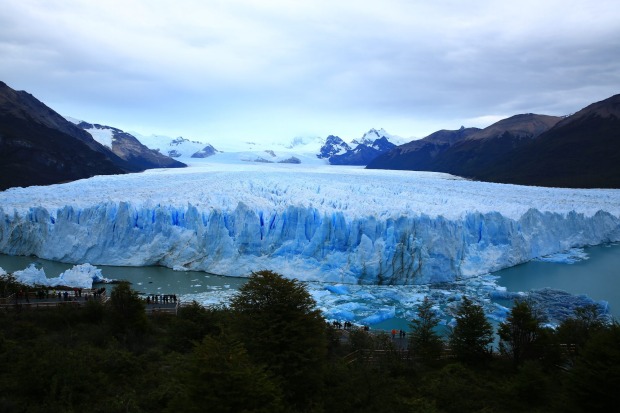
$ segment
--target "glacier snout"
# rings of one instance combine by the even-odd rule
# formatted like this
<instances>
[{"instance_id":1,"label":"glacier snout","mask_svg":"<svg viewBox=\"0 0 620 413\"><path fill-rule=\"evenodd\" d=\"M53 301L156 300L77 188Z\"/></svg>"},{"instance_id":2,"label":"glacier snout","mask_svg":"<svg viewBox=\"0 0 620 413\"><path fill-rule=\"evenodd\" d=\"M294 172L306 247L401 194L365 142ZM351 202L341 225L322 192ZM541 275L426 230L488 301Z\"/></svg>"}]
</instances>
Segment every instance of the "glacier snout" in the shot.
<instances>
[{"instance_id":1,"label":"glacier snout","mask_svg":"<svg viewBox=\"0 0 620 413\"><path fill-rule=\"evenodd\" d=\"M578 246L591 245L620 240L620 218L606 212L599 212L591 216L573 212L566 214L529 210L518 219L508 218L497 212L467 213L458 219L447 219L441 216L431 217L423 214L383 218L373 217L349 218L344 211L323 212L311 207L289 206L282 210L265 211L251 208L240 201L234 209L228 210L165 206L145 207L126 202L108 202L84 208L66 206L53 211L36 206L22 213L0 209L0 252L13 255L35 255L42 258L66 262L129 266L160 265L172 268L183 268L233 276L246 276L252 271L270 269L298 279L375 284L415 284L448 281L489 272Z\"/></svg>"}]
</instances>

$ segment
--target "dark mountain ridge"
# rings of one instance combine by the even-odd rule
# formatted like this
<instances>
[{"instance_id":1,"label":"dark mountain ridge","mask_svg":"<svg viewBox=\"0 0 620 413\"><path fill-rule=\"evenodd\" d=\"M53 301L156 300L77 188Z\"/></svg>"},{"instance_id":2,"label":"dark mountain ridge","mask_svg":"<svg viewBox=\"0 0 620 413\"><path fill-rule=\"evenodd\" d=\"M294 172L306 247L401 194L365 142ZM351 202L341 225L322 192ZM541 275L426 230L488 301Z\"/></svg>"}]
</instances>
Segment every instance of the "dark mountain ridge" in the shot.
<instances>
[{"instance_id":1,"label":"dark mountain ridge","mask_svg":"<svg viewBox=\"0 0 620 413\"><path fill-rule=\"evenodd\" d=\"M367 168L372 169L422 170L423 171L429 171L433 170L435 158L457 142L465 139L481 129L476 128L466 128L462 127L458 130L440 130L422 139L413 141L397 147L389 151L378 156L368 164Z\"/></svg>"},{"instance_id":2,"label":"dark mountain ridge","mask_svg":"<svg viewBox=\"0 0 620 413\"><path fill-rule=\"evenodd\" d=\"M377 158L366 167L372 169L394 169L445 172L469 178L492 182L528 185L582 188L620 188L620 95L616 95L602 101L592 104L572 115L564 117L530 114L517 115L500 121L482 130L474 131L466 136L453 137L457 131L439 131L421 140L400 146ZM447 133L453 139L452 143L433 143Z\"/></svg>"},{"instance_id":3,"label":"dark mountain ridge","mask_svg":"<svg viewBox=\"0 0 620 413\"><path fill-rule=\"evenodd\" d=\"M121 158L110 149L99 143L88 133L70 122L27 92L14 90L4 83L0 81L0 190L18 186L45 185L70 181L99 175L118 174L142 171L147 168L128 157L128 160Z\"/></svg>"},{"instance_id":4,"label":"dark mountain ridge","mask_svg":"<svg viewBox=\"0 0 620 413\"><path fill-rule=\"evenodd\" d=\"M534 140L506 155L499 158L485 170L478 172L478 178L489 181L528 185L581 188L620 188L620 95L615 95L603 101L592 104L576 113L563 119L552 128Z\"/></svg>"},{"instance_id":5,"label":"dark mountain ridge","mask_svg":"<svg viewBox=\"0 0 620 413\"><path fill-rule=\"evenodd\" d=\"M532 114L520 114L500 121L486 128L472 134L446 149L441 155L436 157L431 165L436 172L445 172L461 176L479 179L481 174L488 168L496 163L499 158L506 156L519 147L537 138L543 133L561 120L561 118L544 115Z\"/></svg>"}]
</instances>

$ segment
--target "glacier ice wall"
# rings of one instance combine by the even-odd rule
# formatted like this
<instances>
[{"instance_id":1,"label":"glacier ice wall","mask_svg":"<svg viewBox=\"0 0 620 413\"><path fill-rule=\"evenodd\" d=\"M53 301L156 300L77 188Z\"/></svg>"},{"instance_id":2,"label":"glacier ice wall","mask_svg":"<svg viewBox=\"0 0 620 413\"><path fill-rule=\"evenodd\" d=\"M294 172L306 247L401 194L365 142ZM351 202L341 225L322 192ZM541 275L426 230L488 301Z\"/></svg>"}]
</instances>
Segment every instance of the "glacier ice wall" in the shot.
<instances>
[{"instance_id":1,"label":"glacier ice wall","mask_svg":"<svg viewBox=\"0 0 620 413\"><path fill-rule=\"evenodd\" d=\"M310 206L289 206L280 210L252 208L240 201L235 208L224 210L188 205L184 207L160 205L154 206L110 201L87 207L67 206L51 211L42 206L21 210L0 207L0 252L13 255L32 255L62 262L128 266L160 265L172 268L198 270L233 276L246 276L252 271L270 269L298 279L371 284L415 284L450 281L489 272L578 246L591 245L620 240L620 218L602 210L595 214L542 212L532 208L518 218L504 216L498 212L469 212L451 219L420 214L397 217L349 216L342 211L321 211Z\"/></svg>"}]
</instances>

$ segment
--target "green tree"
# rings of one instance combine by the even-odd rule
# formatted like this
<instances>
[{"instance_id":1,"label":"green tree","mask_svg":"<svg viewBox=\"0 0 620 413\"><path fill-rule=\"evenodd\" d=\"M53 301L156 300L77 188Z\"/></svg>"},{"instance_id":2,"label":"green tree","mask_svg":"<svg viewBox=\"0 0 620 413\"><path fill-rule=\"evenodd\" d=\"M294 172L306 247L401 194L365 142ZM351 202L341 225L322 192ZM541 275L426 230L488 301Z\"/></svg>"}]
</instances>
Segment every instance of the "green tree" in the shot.
<instances>
[{"instance_id":1,"label":"green tree","mask_svg":"<svg viewBox=\"0 0 620 413\"><path fill-rule=\"evenodd\" d=\"M414 356L419 357L426 362L435 360L440 357L443 347L443 342L436 329L439 324L440 318L433 309L433 302L426 296L422 303L417 306L417 317L410 322L410 328L409 349L413 352Z\"/></svg>"},{"instance_id":2,"label":"green tree","mask_svg":"<svg viewBox=\"0 0 620 413\"><path fill-rule=\"evenodd\" d=\"M173 411L226 413L247 412L262 412L267 413L283 411L280 389L272 380L264 367L259 366L252 361L241 343L225 335L217 337L208 336L195 348L187 366L187 370L182 375L183 389L171 404Z\"/></svg>"},{"instance_id":3,"label":"green tree","mask_svg":"<svg viewBox=\"0 0 620 413\"><path fill-rule=\"evenodd\" d=\"M449 338L449 343L452 351L459 360L469 363L474 363L489 358L492 350L488 347L493 340L493 328L485 316L483 309L480 305L474 303L468 298L464 296L461 302L457 308L455 317L456 323L451 332Z\"/></svg>"},{"instance_id":4,"label":"green tree","mask_svg":"<svg viewBox=\"0 0 620 413\"><path fill-rule=\"evenodd\" d=\"M109 309L108 313L111 329L117 333L142 333L147 329L148 323L147 317L145 311L145 305L136 292L132 290L128 282L121 282L111 291L110 300L106 303Z\"/></svg>"},{"instance_id":5,"label":"green tree","mask_svg":"<svg viewBox=\"0 0 620 413\"><path fill-rule=\"evenodd\" d=\"M500 339L499 347L501 354L511 357L516 367L527 359L531 359L537 356L536 348L541 332L542 317L537 314L529 301L517 301L512 308L505 322L501 323L498 332Z\"/></svg>"},{"instance_id":6,"label":"green tree","mask_svg":"<svg viewBox=\"0 0 620 413\"><path fill-rule=\"evenodd\" d=\"M196 342L200 342L207 335L216 336L220 334L224 316L226 312L221 308L206 308L193 301L193 302L183 306L178 309L177 317L175 317L171 320L167 340L169 348L175 351L184 352L191 350L194 346Z\"/></svg>"},{"instance_id":7,"label":"green tree","mask_svg":"<svg viewBox=\"0 0 620 413\"><path fill-rule=\"evenodd\" d=\"M565 320L558 326L557 333L557 338L560 343L566 344L575 345L578 352L582 349L592 336L605 328L605 321L600 309L597 305L593 304L575 309L574 316Z\"/></svg>"},{"instance_id":8,"label":"green tree","mask_svg":"<svg viewBox=\"0 0 620 413\"><path fill-rule=\"evenodd\" d=\"M266 366L279 379L284 391L285 398L299 409L311 407L316 395L320 393L322 381L322 374L327 352L326 324L305 286L299 281L286 279L279 274L269 271L262 271L252 274L247 283L243 285L231 302L231 308L235 314L231 322L239 340L243 343L249 354L255 361Z\"/></svg>"},{"instance_id":9,"label":"green tree","mask_svg":"<svg viewBox=\"0 0 620 413\"><path fill-rule=\"evenodd\" d=\"M579 411L600 412L614 411L620 403L620 350L620 325L615 321L612 325L603 327L595 332L585 345L582 352L576 357L574 367L569 373L569 379L567 389L570 402L570 407Z\"/></svg>"}]
</instances>

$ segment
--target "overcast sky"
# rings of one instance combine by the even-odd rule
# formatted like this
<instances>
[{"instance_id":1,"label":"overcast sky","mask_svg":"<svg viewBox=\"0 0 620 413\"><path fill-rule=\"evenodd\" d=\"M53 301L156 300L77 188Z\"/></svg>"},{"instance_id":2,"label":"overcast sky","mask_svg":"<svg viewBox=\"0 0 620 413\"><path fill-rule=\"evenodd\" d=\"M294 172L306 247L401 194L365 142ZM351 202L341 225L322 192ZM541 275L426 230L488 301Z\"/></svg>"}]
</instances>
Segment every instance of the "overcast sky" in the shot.
<instances>
[{"instance_id":1,"label":"overcast sky","mask_svg":"<svg viewBox=\"0 0 620 413\"><path fill-rule=\"evenodd\" d=\"M338 135L347 140L359 137L370 128L383 128L402 137L422 137L440 129L458 129L461 125L483 127L508 116L529 112L563 116L620 92L620 2L616 0L555 1L439 0L220 0L3 0L0 9L0 79L15 89L26 90L62 114L131 131L187 137L212 142L224 139L283 141L297 136Z\"/></svg>"}]
</instances>

